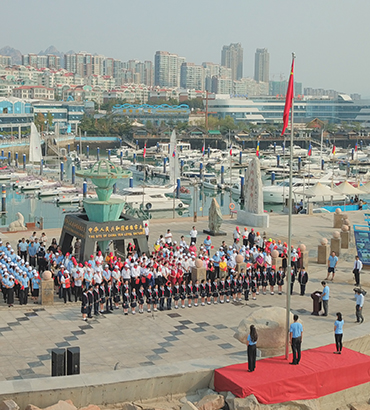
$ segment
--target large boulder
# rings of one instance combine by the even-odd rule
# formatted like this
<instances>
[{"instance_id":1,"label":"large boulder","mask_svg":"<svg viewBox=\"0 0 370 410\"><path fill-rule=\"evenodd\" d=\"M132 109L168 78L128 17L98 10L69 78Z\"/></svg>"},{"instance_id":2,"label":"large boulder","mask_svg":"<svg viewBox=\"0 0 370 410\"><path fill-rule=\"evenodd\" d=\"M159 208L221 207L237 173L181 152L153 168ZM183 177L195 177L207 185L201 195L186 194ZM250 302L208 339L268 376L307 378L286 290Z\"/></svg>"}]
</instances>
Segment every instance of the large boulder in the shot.
<instances>
[{"instance_id":1,"label":"large boulder","mask_svg":"<svg viewBox=\"0 0 370 410\"><path fill-rule=\"evenodd\" d=\"M245 398L235 398L233 401L233 410L261 410L262 408L255 396L253 394Z\"/></svg>"},{"instance_id":2,"label":"large boulder","mask_svg":"<svg viewBox=\"0 0 370 410\"><path fill-rule=\"evenodd\" d=\"M200 410L219 410L224 407L225 403L225 400L223 396L218 394L210 394L212 395L207 395L202 398L196 405L196 407Z\"/></svg>"},{"instance_id":3,"label":"large boulder","mask_svg":"<svg viewBox=\"0 0 370 410\"><path fill-rule=\"evenodd\" d=\"M17 403L12 400L5 400L0 403L0 410L19 410L19 405L18 407Z\"/></svg>"},{"instance_id":4,"label":"large boulder","mask_svg":"<svg viewBox=\"0 0 370 410\"><path fill-rule=\"evenodd\" d=\"M187 402L186 403L182 405L181 410L198 410L196 406L194 404L189 401Z\"/></svg>"},{"instance_id":5,"label":"large boulder","mask_svg":"<svg viewBox=\"0 0 370 410\"><path fill-rule=\"evenodd\" d=\"M254 325L257 329L258 337L257 347L261 352L262 356L268 356L278 354L282 354L284 350L286 333L285 332L286 309L281 307L271 307L267 308L262 308L255 310L246 318L241 321L235 334L234 337L242 343L246 344L248 336L250 332L250 325ZM293 322L293 314L290 314L290 321Z\"/></svg>"},{"instance_id":6,"label":"large boulder","mask_svg":"<svg viewBox=\"0 0 370 410\"><path fill-rule=\"evenodd\" d=\"M61 400L59 400L58 403L55 404L44 409L45 410L77 410L77 409L70 400L65 401Z\"/></svg>"}]
</instances>

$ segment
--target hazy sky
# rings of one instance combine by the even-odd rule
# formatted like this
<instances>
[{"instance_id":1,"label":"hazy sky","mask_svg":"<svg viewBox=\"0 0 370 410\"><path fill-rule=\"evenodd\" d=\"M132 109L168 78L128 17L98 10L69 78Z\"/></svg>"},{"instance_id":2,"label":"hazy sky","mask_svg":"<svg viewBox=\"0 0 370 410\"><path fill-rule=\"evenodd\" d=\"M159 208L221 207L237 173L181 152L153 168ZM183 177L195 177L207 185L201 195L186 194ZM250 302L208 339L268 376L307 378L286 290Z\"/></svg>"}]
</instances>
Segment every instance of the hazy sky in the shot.
<instances>
[{"instance_id":1,"label":"hazy sky","mask_svg":"<svg viewBox=\"0 0 370 410\"><path fill-rule=\"evenodd\" d=\"M52 44L60 51L75 50L101 54L123 60L134 59L153 59L155 51L164 50L176 53L197 64L207 61L220 63L221 46L234 42L240 42L244 49L244 76L254 76L254 54L256 48L268 48L270 55L270 79L288 78L292 51L296 52L296 80L303 82L303 87L325 88L350 93L359 92L363 97L370 96L369 66L370 62L370 22L370 0L311 0L307 1L295 0L95 0L13 0L1 3L1 31L0 48L9 45L25 53L42 51Z\"/></svg>"}]
</instances>

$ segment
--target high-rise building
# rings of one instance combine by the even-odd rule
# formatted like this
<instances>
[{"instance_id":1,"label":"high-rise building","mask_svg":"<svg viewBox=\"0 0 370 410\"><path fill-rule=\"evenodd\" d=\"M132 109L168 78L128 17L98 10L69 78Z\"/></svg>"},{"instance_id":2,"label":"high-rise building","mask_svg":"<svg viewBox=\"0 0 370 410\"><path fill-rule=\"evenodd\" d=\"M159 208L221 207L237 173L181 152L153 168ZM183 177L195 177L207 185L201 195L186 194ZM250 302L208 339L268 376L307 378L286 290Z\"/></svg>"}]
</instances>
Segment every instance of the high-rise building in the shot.
<instances>
[{"instance_id":1,"label":"high-rise building","mask_svg":"<svg viewBox=\"0 0 370 410\"><path fill-rule=\"evenodd\" d=\"M155 85L163 87L174 87L176 88L180 86L180 78L181 64L186 61L184 57L180 57L176 54L172 54L166 51L157 51L155 55L155 70L154 79Z\"/></svg>"},{"instance_id":2,"label":"high-rise building","mask_svg":"<svg viewBox=\"0 0 370 410\"><path fill-rule=\"evenodd\" d=\"M240 80L243 76L243 49L240 43L233 43L228 46L224 46L221 53L221 65L230 68L232 73L232 80Z\"/></svg>"},{"instance_id":3,"label":"high-rise building","mask_svg":"<svg viewBox=\"0 0 370 410\"><path fill-rule=\"evenodd\" d=\"M181 74L180 87L187 89L204 90L205 83L204 68L203 66L198 66L193 63L183 63L181 66Z\"/></svg>"},{"instance_id":4,"label":"high-rise building","mask_svg":"<svg viewBox=\"0 0 370 410\"><path fill-rule=\"evenodd\" d=\"M11 58L10 56L6 56L0 55L0 65L9 66L11 65Z\"/></svg>"},{"instance_id":5,"label":"high-rise building","mask_svg":"<svg viewBox=\"0 0 370 410\"><path fill-rule=\"evenodd\" d=\"M256 49L255 58L255 66L254 77L255 81L260 82L269 82L269 55L268 51L265 47L264 49Z\"/></svg>"}]
</instances>

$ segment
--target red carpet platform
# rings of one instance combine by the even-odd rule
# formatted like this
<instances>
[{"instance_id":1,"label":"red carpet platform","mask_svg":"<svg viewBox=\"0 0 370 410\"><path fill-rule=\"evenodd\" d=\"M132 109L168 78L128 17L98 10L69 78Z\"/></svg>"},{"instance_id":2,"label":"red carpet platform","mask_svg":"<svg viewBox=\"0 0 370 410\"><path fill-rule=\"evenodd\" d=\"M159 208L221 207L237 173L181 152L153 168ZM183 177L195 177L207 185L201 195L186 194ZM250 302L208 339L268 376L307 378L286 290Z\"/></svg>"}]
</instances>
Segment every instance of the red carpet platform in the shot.
<instances>
[{"instance_id":1,"label":"red carpet platform","mask_svg":"<svg viewBox=\"0 0 370 410\"><path fill-rule=\"evenodd\" d=\"M370 382L370 356L366 355L344 348L341 355L333 354L335 350L335 344L314 349L303 351L300 365L290 365L284 356L257 360L255 372L247 372L247 363L234 365L215 370L214 385L216 391L229 391L239 398L254 394L260 403L270 404L294 400L304 400L313 399L330 394L362 384ZM292 361L292 355L290 355L290 361Z\"/></svg>"}]
</instances>

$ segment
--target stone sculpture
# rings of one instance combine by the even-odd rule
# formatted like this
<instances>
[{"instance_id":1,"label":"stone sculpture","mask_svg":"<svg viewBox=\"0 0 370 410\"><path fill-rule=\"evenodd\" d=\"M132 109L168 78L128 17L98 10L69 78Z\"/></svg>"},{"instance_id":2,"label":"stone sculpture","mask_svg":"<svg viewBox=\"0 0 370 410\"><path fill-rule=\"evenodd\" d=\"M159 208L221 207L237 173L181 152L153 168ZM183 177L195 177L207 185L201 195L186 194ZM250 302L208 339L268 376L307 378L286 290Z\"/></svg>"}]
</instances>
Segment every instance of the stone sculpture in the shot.
<instances>
[{"instance_id":1,"label":"stone sculpture","mask_svg":"<svg viewBox=\"0 0 370 410\"><path fill-rule=\"evenodd\" d=\"M218 233L220 232L220 228L223 221L223 219L221 209L218 203L215 198L213 198L209 210L209 231L214 233Z\"/></svg>"},{"instance_id":2,"label":"stone sculpture","mask_svg":"<svg viewBox=\"0 0 370 410\"><path fill-rule=\"evenodd\" d=\"M250 331L250 325L254 325L256 328L259 336L258 341L258 348L264 357L273 354L279 354L283 352L285 344L285 327L286 309L281 307L271 307L269 308L262 308L255 310L246 318L241 321L238 327L237 331L234 335L235 338L245 345ZM293 319L292 313L290 316L290 323Z\"/></svg>"},{"instance_id":3,"label":"stone sculpture","mask_svg":"<svg viewBox=\"0 0 370 410\"><path fill-rule=\"evenodd\" d=\"M248 212L256 214L261 214L264 212L263 203L262 180L260 167L260 163L257 157L252 159L249 164L246 174L246 183L244 187L245 209Z\"/></svg>"},{"instance_id":4,"label":"stone sculpture","mask_svg":"<svg viewBox=\"0 0 370 410\"><path fill-rule=\"evenodd\" d=\"M244 190L244 208L237 212L237 222L244 225L258 227L267 228L269 225L269 215L264 212L263 195L262 186L263 188L259 159L256 157L251 160L247 170L246 170Z\"/></svg>"},{"instance_id":5,"label":"stone sculpture","mask_svg":"<svg viewBox=\"0 0 370 410\"><path fill-rule=\"evenodd\" d=\"M19 212L18 211L16 215L17 219L16 220L10 223L8 227L8 231L11 232L23 231L27 230L27 229L24 223L24 219L23 215Z\"/></svg>"}]
</instances>

